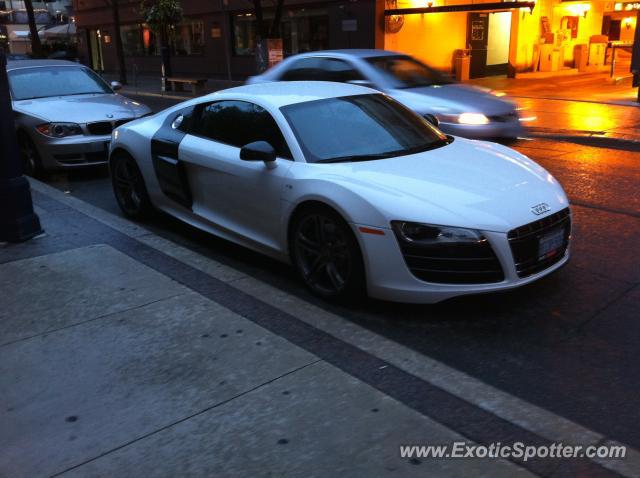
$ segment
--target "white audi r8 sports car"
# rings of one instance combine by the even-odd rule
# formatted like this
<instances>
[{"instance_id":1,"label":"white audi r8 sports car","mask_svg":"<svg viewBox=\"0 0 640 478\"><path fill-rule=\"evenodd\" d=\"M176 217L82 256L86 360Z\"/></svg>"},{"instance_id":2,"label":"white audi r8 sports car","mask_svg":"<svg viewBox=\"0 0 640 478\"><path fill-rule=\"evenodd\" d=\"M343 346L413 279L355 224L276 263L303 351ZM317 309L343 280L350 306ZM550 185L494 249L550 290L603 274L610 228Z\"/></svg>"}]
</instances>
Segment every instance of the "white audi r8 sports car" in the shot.
<instances>
[{"instance_id":1,"label":"white audi r8 sports car","mask_svg":"<svg viewBox=\"0 0 640 478\"><path fill-rule=\"evenodd\" d=\"M566 195L558 182L541 165L502 145L447 136L401 104L376 90L354 85L323 82L278 82L237 87L185 102L152 116L128 123L114 130L110 147L110 167L115 195L126 217L142 219L156 208L213 234L293 264L308 287L322 297L335 300L354 297L365 290L372 297L401 302L431 303L460 295L504 290L530 283L561 267L569 258L571 215Z\"/></svg>"}]
</instances>

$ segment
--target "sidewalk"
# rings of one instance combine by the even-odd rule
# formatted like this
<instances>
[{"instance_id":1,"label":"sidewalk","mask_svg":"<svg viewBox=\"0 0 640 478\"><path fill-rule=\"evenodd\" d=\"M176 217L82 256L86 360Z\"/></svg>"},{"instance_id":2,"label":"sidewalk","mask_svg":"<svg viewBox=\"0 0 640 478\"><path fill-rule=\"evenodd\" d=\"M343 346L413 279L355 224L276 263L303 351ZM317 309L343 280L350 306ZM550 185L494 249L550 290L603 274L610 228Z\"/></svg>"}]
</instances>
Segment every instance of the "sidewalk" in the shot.
<instances>
[{"instance_id":1,"label":"sidewalk","mask_svg":"<svg viewBox=\"0 0 640 478\"><path fill-rule=\"evenodd\" d=\"M0 386L3 408L0 412L0 475L9 477L64 476L208 476L231 477L283 476L424 476L425 471L438 476L531 476L528 472L505 460L434 460L420 467L398 456L400 443L446 443L465 438L415 411L288 340L284 328L331 349L336 345L226 284L242 278L241 273L216 267L217 279L145 244L169 243L123 220L119 226L137 239L116 230L47 195L35 192L35 203L47 235L27 243L0 247L0 282L4 291L0 303ZM268 320L281 334L263 328L237 310L257 311L262 320ZM218 302L236 304L236 312Z\"/></svg>"},{"instance_id":2,"label":"sidewalk","mask_svg":"<svg viewBox=\"0 0 640 478\"><path fill-rule=\"evenodd\" d=\"M632 80L630 76L614 82L607 73L595 73L571 76L559 76L541 79L511 78L504 76L498 76L474 79L469 81L470 84L501 91L513 97L561 100L568 101L589 102L622 106L629 106L640 107L640 103L637 102L638 89L631 86Z\"/></svg>"},{"instance_id":3,"label":"sidewalk","mask_svg":"<svg viewBox=\"0 0 640 478\"><path fill-rule=\"evenodd\" d=\"M124 85L121 93L125 95L135 95L159 97L178 100L185 100L194 97L189 91L181 92L169 91L171 92L162 92L160 76L143 75L137 76L128 73L128 85ZM213 79L209 78L205 86L205 92L209 93L223 89L241 85L245 82L232 80ZM106 73L101 76L109 82L118 80L117 74L110 73ZM190 86L186 85L184 89L188 90Z\"/></svg>"},{"instance_id":4,"label":"sidewalk","mask_svg":"<svg viewBox=\"0 0 640 478\"><path fill-rule=\"evenodd\" d=\"M520 463L498 459L402 459L398 445L521 440L536 446L554 441L590 444L608 443L607 438L478 383L470 377L404 351L331 316L327 322L308 305L298 305L292 297L279 299L276 291L235 270L186 250L141 228L33 180L34 204L47 234L24 244L0 245L0 391L0 476L214 476L219 477L298 476L302 477L371 476L610 476L609 469L630 477L640 464L640 454L632 450L626 461L536 460ZM288 312L271 304L277 301L287 305Z\"/></svg>"}]
</instances>

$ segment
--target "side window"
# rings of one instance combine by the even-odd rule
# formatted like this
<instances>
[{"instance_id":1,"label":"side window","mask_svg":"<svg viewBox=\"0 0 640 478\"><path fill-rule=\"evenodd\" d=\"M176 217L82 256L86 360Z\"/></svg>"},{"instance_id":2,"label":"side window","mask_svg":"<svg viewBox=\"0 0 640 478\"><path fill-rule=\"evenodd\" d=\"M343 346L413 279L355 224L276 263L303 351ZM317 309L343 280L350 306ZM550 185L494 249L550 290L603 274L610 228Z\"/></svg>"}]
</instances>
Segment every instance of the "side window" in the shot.
<instances>
[{"instance_id":1,"label":"side window","mask_svg":"<svg viewBox=\"0 0 640 478\"><path fill-rule=\"evenodd\" d=\"M325 58L322 67L326 72L327 81L346 82L356 80L364 80L363 76L349 63L343 60L331 58Z\"/></svg>"},{"instance_id":2,"label":"side window","mask_svg":"<svg viewBox=\"0 0 640 478\"><path fill-rule=\"evenodd\" d=\"M269 113L261 107L252 103L241 101L221 101L202 105L193 122L192 133L201 136L223 143L240 148L249 143L257 141L267 141L274 147L278 156L287 159L293 159L290 151L280 129L275 121Z\"/></svg>"},{"instance_id":3,"label":"side window","mask_svg":"<svg viewBox=\"0 0 640 478\"><path fill-rule=\"evenodd\" d=\"M326 74L322 66L323 60L324 59L316 57L310 57L306 58L303 58L293 63L284 73L279 80L284 81L322 81L320 80L329 81L325 78Z\"/></svg>"}]
</instances>

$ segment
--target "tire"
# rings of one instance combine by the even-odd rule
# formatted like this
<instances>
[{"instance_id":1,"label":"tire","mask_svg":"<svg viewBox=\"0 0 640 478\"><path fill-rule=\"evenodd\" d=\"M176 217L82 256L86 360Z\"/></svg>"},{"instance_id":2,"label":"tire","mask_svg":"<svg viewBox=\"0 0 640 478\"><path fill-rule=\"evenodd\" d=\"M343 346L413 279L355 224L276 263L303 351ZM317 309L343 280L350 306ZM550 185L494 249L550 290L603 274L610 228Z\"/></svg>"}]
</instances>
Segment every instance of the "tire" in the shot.
<instances>
[{"instance_id":1,"label":"tire","mask_svg":"<svg viewBox=\"0 0 640 478\"><path fill-rule=\"evenodd\" d=\"M39 153L32 139L24 132L18 132L17 138L23 174L33 177L42 177L44 174L44 170Z\"/></svg>"},{"instance_id":2,"label":"tire","mask_svg":"<svg viewBox=\"0 0 640 478\"><path fill-rule=\"evenodd\" d=\"M292 262L306 286L315 294L325 299L337 302L349 302L362 297L365 289L365 274L361 251L353 232L345 220L332 209L321 207L307 208L295 217L290 232L290 246Z\"/></svg>"},{"instance_id":3,"label":"tire","mask_svg":"<svg viewBox=\"0 0 640 478\"><path fill-rule=\"evenodd\" d=\"M118 204L123 213L127 218L138 221L149 219L153 213L153 209L142 174L139 169L135 160L129 155L125 153L119 152L112 157L110 165L113 190Z\"/></svg>"}]
</instances>

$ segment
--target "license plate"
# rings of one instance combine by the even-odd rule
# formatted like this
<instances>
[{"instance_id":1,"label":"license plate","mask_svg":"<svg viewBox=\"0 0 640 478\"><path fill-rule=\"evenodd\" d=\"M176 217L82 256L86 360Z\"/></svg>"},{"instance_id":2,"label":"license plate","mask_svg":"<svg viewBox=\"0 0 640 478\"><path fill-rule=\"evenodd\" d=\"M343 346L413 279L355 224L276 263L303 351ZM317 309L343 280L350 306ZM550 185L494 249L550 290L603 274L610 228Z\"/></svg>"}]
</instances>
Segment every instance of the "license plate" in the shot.
<instances>
[{"instance_id":1,"label":"license plate","mask_svg":"<svg viewBox=\"0 0 640 478\"><path fill-rule=\"evenodd\" d=\"M546 234L540 237L538 247L538 260L543 260L556 254L557 254L564 244L565 230L562 228Z\"/></svg>"}]
</instances>

